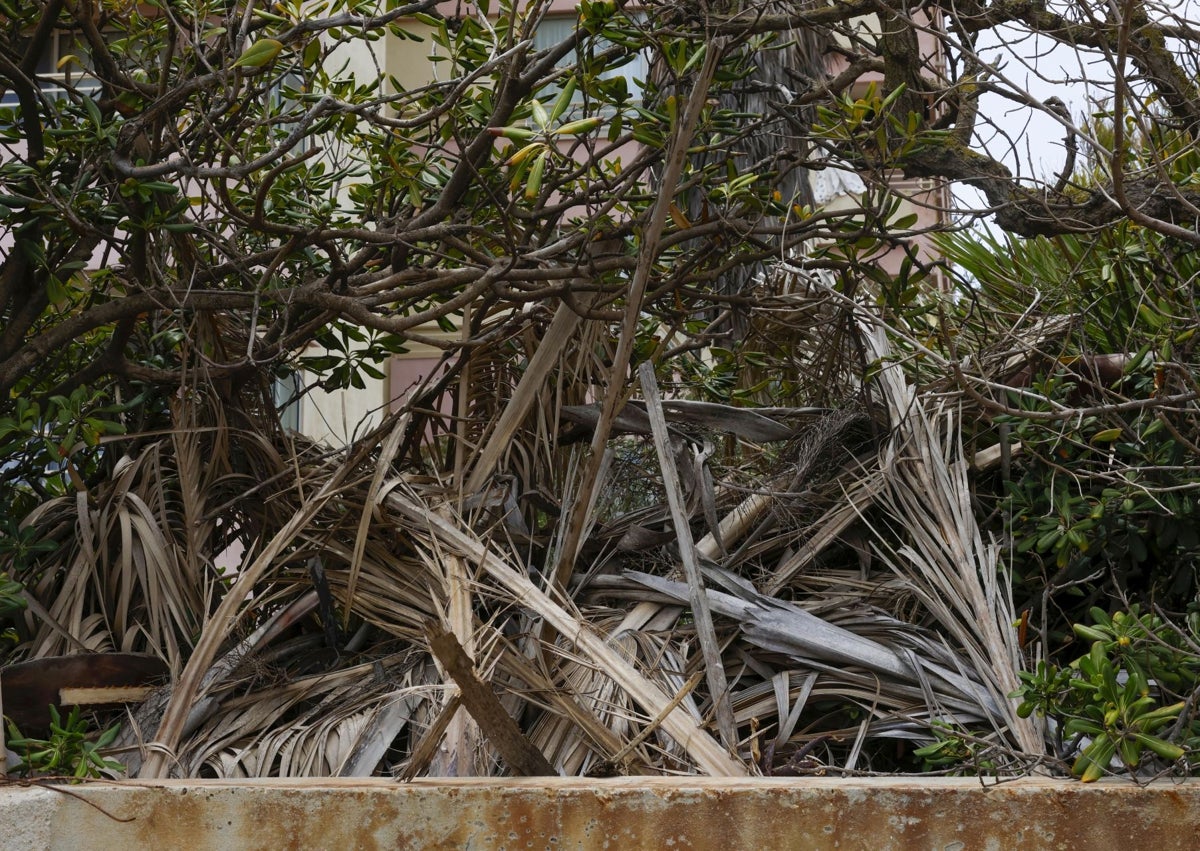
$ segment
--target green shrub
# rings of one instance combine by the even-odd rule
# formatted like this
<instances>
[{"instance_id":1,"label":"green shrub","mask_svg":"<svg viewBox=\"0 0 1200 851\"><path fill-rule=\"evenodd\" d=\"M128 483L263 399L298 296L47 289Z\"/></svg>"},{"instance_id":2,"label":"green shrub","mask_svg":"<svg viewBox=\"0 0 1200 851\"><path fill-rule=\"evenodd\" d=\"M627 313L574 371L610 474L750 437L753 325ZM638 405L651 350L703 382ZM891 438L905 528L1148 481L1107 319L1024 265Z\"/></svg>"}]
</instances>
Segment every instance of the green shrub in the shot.
<instances>
[{"instance_id":1,"label":"green shrub","mask_svg":"<svg viewBox=\"0 0 1200 851\"><path fill-rule=\"evenodd\" d=\"M101 751L113 743L120 729L119 724L108 728L93 741L89 737L87 722L80 715L79 707L73 707L64 723L56 707L50 705L51 725L49 738L43 739L23 736L14 723L8 722L8 748L23 758L13 769L22 776L36 775L70 776L78 780L101 777L105 771L123 771L124 767L120 762L102 757Z\"/></svg>"},{"instance_id":2,"label":"green shrub","mask_svg":"<svg viewBox=\"0 0 1200 851\"><path fill-rule=\"evenodd\" d=\"M1200 687L1200 656L1196 655L1195 629L1188 636L1156 615L1140 613L1138 606L1110 615L1098 608L1091 609L1092 626L1075 625L1074 632L1091 643L1089 651L1064 668L1042 661L1033 672L1021 673L1022 685L1013 695L1022 699L1018 712L1023 718L1035 713L1052 721L1052 729L1068 740L1060 748L1061 755L1074 758L1071 773L1087 783L1108 773L1115 757L1129 773L1177 763L1200 744L1200 725L1189 697Z\"/></svg>"}]
</instances>

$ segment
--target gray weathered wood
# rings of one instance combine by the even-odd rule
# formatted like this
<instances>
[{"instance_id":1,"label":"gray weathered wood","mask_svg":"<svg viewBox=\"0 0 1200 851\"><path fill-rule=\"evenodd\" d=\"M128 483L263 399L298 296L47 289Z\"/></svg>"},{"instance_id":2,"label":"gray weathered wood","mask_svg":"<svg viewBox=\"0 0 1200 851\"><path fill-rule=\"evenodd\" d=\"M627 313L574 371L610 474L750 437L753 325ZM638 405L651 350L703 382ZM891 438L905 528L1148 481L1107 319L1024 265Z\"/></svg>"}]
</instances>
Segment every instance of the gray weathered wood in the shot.
<instances>
[{"instance_id":1,"label":"gray weathered wood","mask_svg":"<svg viewBox=\"0 0 1200 851\"><path fill-rule=\"evenodd\" d=\"M736 729L720 646L714 628L693 539L684 506L685 500L671 453L661 397L651 363L643 361L638 370L656 449L659 459L669 507L677 535L680 555L688 581L693 618L705 663L707 680L714 703L718 728L724 745L731 750L737 746Z\"/></svg>"}]
</instances>

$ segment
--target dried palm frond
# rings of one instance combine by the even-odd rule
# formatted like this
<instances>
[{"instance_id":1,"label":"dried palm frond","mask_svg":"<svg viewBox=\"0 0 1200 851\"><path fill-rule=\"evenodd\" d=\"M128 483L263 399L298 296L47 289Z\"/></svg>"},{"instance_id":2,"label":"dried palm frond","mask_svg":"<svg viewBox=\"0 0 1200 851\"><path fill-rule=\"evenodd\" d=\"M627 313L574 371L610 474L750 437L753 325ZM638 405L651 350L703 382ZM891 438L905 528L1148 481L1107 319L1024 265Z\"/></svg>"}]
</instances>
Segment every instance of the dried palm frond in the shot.
<instances>
[{"instance_id":1,"label":"dried palm frond","mask_svg":"<svg viewBox=\"0 0 1200 851\"><path fill-rule=\"evenodd\" d=\"M228 702L218 720L202 727L183 746L189 760L180 767L184 777L211 772L219 777L365 776L377 772L392 742L412 720L417 706L436 697L443 689L438 684L398 686L392 679L412 662L403 658L349 668L335 676L316 676L280 687L257 690Z\"/></svg>"},{"instance_id":2,"label":"dried palm frond","mask_svg":"<svg viewBox=\"0 0 1200 851\"><path fill-rule=\"evenodd\" d=\"M1043 753L1040 730L1015 714L1009 695L1021 663L996 548L985 542L972 515L954 400L909 385L888 353L888 340L854 300L794 275L748 317L746 344L787 344L797 407L750 409L697 400L630 401L620 413L584 505L569 519L591 462L573 433L592 429L597 389L628 396L630 386L605 387L613 341L608 324L561 305L531 305L529 323L483 312L471 319L484 342L447 369L445 405L409 402L343 452L281 433L270 412L198 388L172 399L173 431L127 438L127 454L89 490L47 501L24 521L58 546L21 576L32 602L14 658L113 650L149 652L168 662L173 683L133 712L122 739L131 771L144 775L497 775L512 771L459 689L481 683L554 770L569 775L700 773L724 775L880 770L947 723L1009 755L993 764L1012 772ZM454 637L470 664L452 673L430 648L430 622ZM571 520L581 522L578 556L559 572ZM712 626L701 626L694 614L698 592L713 610ZM678 498L669 506L663 468L678 471ZM661 413L665 437L657 451L647 438ZM680 541L700 570L686 583ZM881 367L872 383L863 379L869 361Z\"/></svg>"},{"instance_id":3,"label":"dried palm frond","mask_svg":"<svg viewBox=\"0 0 1200 851\"><path fill-rule=\"evenodd\" d=\"M431 512L410 494L403 495L397 491L389 496L390 505L411 523L424 525L430 535L480 567L484 573L504 587L515 601L535 612L560 633L568 637L578 650L599 666L649 712L657 712L669 703L670 698L618 654L587 624L534 585L527 577L507 563L469 531ZM672 709L663 722L663 727L687 752L701 770L719 776L740 774L745 771L684 713Z\"/></svg>"},{"instance_id":4,"label":"dried palm frond","mask_svg":"<svg viewBox=\"0 0 1200 851\"><path fill-rule=\"evenodd\" d=\"M1034 719L1017 717L1015 701L1009 697L1020 684L1016 673L1022 669L1011 599L1003 587L996 544L986 544L971 509L966 460L954 435L952 411L940 410L941 431L895 364L882 367L878 379L893 425L893 437L886 447L883 464L889 484L884 496L894 523L904 523L907 541L880 546L881 555L895 572L906 579L937 626L963 650L999 715L996 732L1008 735L1021 753L1036 759L1045 753L1044 736ZM869 323L863 330L864 342L873 359L886 364L891 351L882 327Z\"/></svg>"},{"instance_id":5,"label":"dried palm frond","mask_svg":"<svg viewBox=\"0 0 1200 851\"><path fill-rule=\"evenodd\" d=\"M156 653L175 667L187 657L197 624L196 616L206 608L206 570L200 567L198 576L189 566L187 540L173 540L174 530L182 530L185 524L176 504L163 498L174 490L165 482L174 472L165 461L170 449L162 440L145 447L136 457L125 456L117 463L113 477L93 494L82 491L45 502L25 519L26 526L70 528L73 533L59 538L59 547L43 562L63 564L65 568L21 577L33 598L43 602L48 616L40 623L26 620L32 636L24 651L32 659L87 649L96 653L107 649Z\"/></svg>"}]
</instances>

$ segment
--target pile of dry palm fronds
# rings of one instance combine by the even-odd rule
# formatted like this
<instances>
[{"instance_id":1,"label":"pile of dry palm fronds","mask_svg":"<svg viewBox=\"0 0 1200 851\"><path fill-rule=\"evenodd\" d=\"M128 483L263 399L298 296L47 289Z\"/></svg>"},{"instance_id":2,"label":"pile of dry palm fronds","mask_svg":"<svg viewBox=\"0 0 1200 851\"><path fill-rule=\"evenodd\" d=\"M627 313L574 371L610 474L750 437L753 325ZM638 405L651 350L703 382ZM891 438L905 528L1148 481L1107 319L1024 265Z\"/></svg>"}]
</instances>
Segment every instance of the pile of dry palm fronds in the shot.
<instances>
[{"instance_id":1,"label":"pile of dry palm fronds","mask_svg":"<svg viewBox=\"0 0 1200 851\"><path fill-rule=\"evenodd\" d=\"M1045 756L1043 731L1016 713L1011 694L1023 663L996 547L982 535L973 515L958 425L960 398L917 392L894 361L885 329L860 305L833 305L815 289L774 312L822 322L837 311L840 333L877 368L862 381L840 362L839 394L825 384L810 408L751 410L660 396L654 371L610 392L634 397L609 420L587 391L607 376L599 350L605 335L562 305L541 336L517 340L523 356L476 351L453 385L459 418L431 429L432 405L406 405L345 451L335 452L274 430L225 421L221 401L198 391L178 394L173 434L132 440L114 478L46 504L26 521L61 546L25 578L32 603L16 657L125 651L153 654L168 663L172 680L139 705L109 712L102 723L124 716L121 758L134 776L621 774L779 774L889 771L912 764L911 751L952 731L989 771L1025 772ZM806 364L814 380L838 344L825 329ZM598 426L610 434L594 462L587 448Z\"/></svg>"}]
</instances>

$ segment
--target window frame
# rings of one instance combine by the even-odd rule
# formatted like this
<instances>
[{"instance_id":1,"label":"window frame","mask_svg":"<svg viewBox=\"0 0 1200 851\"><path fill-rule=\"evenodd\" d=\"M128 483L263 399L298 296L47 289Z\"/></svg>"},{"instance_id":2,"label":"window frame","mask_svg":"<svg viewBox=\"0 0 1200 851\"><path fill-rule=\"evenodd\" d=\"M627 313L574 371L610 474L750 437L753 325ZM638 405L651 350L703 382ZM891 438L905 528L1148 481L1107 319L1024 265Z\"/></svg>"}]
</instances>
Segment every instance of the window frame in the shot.
<instances>
[{"instance_id":1,"label":"window frame","mask_svg":"<svg viewBox=\"0 0 1200 851\"><path fill-rule=\"evenodd\" d=\"M90 71L90 47L82 36L82 30L67 28L56 28L50 34L45 51L38 59L32 78L37 85L42 97L52 102L69 97L72 92L90 95L100 90L102 84ZM13 108L19 106L19 101L11 88L0 89L0 108ZM73 56L75 61L65 61Z\"/></svg>"}]
</instances>

